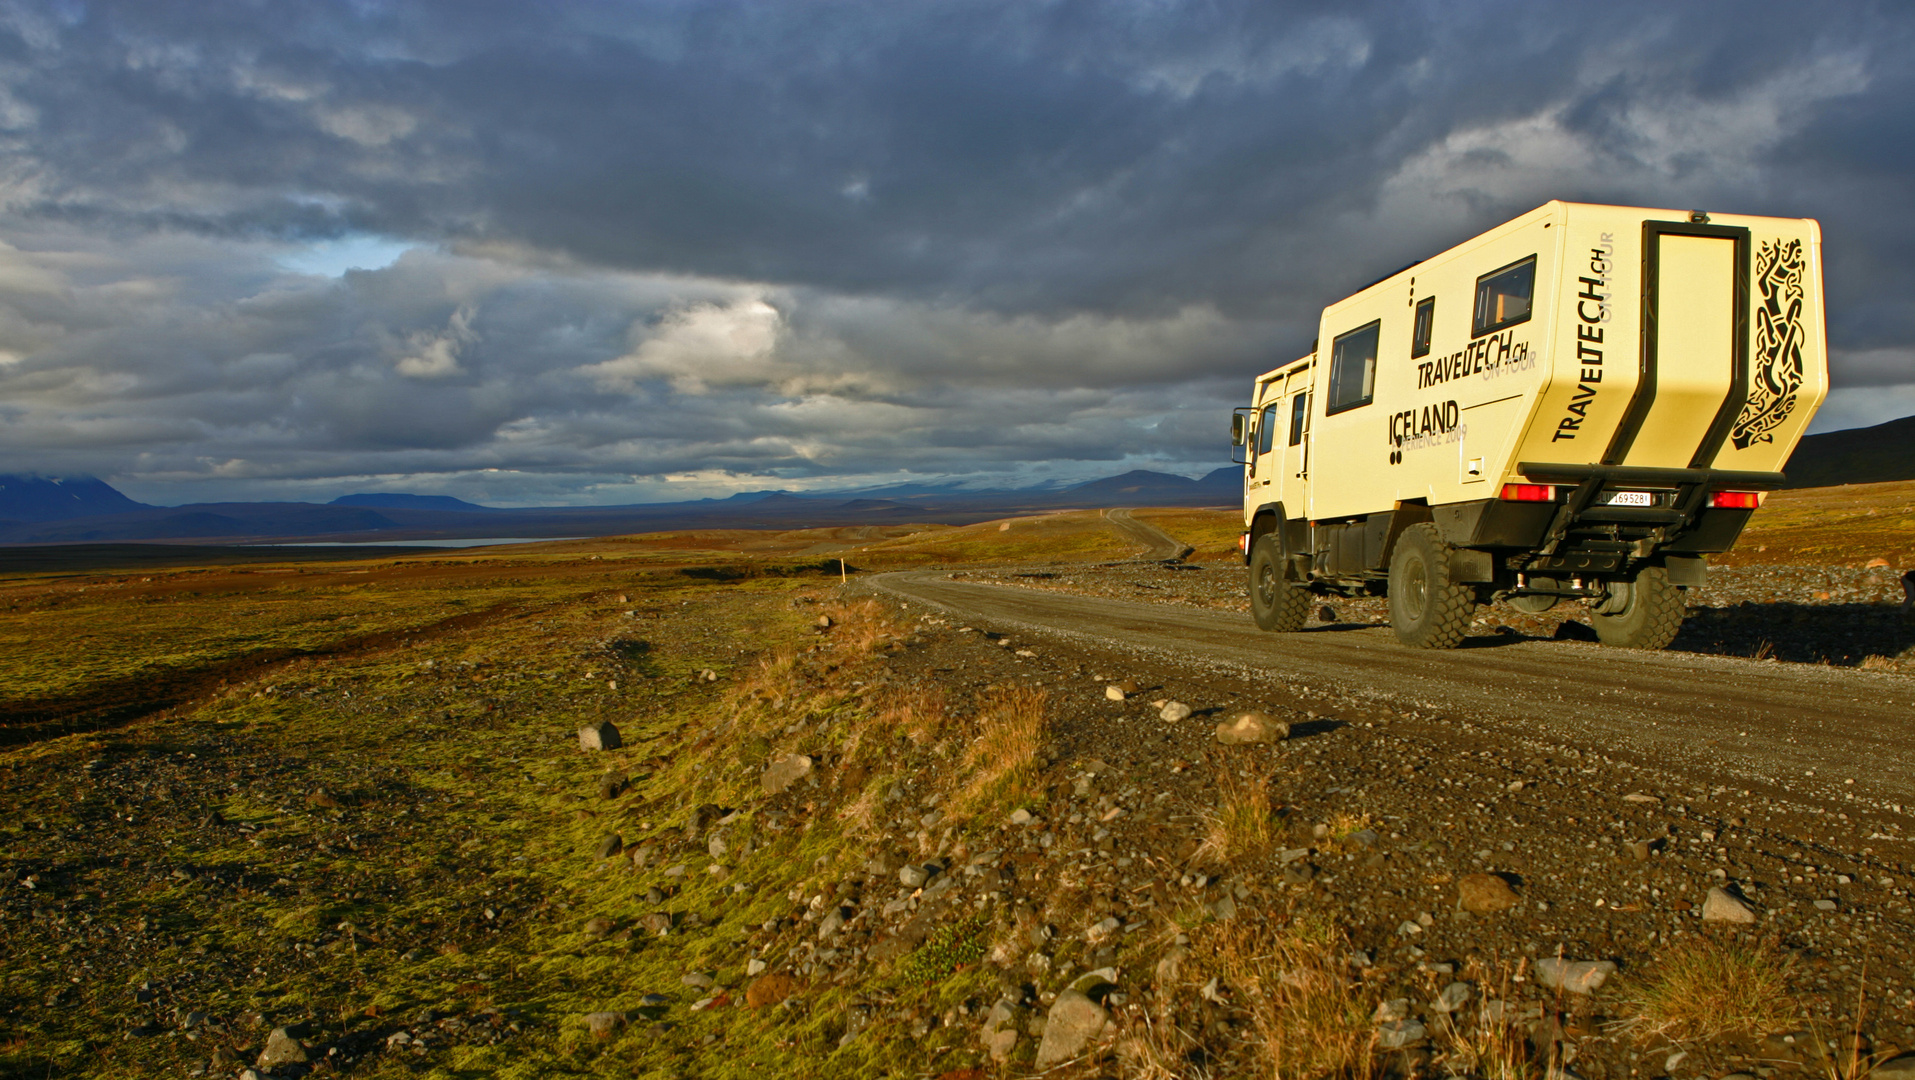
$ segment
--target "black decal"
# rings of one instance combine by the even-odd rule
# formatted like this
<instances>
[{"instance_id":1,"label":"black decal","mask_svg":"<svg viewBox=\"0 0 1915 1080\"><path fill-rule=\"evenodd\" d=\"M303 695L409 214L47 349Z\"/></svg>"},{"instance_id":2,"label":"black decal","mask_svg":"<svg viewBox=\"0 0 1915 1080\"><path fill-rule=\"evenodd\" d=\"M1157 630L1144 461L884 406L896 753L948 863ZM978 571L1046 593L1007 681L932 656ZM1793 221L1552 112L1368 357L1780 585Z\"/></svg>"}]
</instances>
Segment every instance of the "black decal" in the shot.
<instances>
[{"instance_id":1,"label":"black decal","mask_svg":"<svg viewBox=\"0 0 1915 1080\"><path fill-rule=\"evenodd\" d=\"M1755 258L1755 280L1762 301L1755 310L1754 360L1747 399L1731 430L1731 440L1736 449L1745 449L1756 442L1773 442L1772 431L1791 415L1805 380L1803 350L1805 331L1801 321L1804 302L1806 265L1801 240L1763 242Z\"/></svg>"}]
</instances>

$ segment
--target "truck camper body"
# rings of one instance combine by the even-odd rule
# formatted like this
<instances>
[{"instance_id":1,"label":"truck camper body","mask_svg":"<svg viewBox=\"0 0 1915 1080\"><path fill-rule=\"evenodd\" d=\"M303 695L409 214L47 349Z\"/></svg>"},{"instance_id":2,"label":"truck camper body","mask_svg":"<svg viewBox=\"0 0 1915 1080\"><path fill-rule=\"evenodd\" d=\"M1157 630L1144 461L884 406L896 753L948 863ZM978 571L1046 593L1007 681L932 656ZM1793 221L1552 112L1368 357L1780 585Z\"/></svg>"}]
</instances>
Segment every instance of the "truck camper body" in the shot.
<instances>
[{"instance_id":1,"label":"truck camper body","mask_svg":"<svg viewBox=\"0 0 1915 1080\"><path fill-rule=\"evenodd\" d=\"M1781 469L1828 391L1819 229L1816 221L1552 202L1325 307L1314 352L1256 378L1251 406L1237 410L1232 434L1245 467L1243 551L1251 569L1253 610L1266 629L1297 629L1311 593L1386 593L1398 635L1411 644L1443 648L1458 642L1474 603L1502 600L1536 611L1568 598L1590 604L1598 635L1611 644L1661 648L1681 623L1681 588L1703 583L1707 555L1729 550L1764 493L1782 484Z\"/></svg>"}]
</instances>

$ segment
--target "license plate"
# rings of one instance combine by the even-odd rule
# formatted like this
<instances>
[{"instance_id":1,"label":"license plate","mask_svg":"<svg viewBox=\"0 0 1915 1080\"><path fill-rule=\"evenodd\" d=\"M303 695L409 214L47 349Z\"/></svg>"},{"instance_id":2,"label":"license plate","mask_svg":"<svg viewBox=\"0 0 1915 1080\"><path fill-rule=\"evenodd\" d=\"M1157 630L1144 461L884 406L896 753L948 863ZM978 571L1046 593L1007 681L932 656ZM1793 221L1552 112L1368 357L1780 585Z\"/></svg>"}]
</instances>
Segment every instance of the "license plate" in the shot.
<instances>
[{"instance_id":1,"label":"license plate","mask_svg":"<svg viewBox=\"0 0 1915 1080\"><path fill-rule=\"evenodd\" d=\"M1617 506L1650 507L1654 505L1654 497L1651 492L1641 491L1622 491L1610 493L1605 500L1606 505Z\"/></svg>"}]
</instances>

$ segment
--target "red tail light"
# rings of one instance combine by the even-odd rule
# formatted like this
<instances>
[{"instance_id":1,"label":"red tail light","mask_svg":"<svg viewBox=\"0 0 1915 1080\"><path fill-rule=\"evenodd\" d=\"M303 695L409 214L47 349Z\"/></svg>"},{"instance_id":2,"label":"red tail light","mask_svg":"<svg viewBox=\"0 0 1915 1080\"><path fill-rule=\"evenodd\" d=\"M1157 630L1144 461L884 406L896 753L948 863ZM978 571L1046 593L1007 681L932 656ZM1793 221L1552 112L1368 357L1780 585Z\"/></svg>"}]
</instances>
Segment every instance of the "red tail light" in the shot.
<instances>
[{"instance_id":1,"label":"red tail light","mask_svg":"<svg viewBox=\"0 0 1915 1080\"><path fill-rule=\"evenodd\" d=\"M1708 502L1710 507L1725 508L1754 509L1760 506L1760 492L1718 491L1710 494Z\"/></svg>"},{"instance_id":2,"label":"red tail light","mask_svg":"<svg viewBox=\"0 0 1915 1080\"><path fill-rule=\"evenodd\" d=\"M1553 485L1521 484L1505 484L1502 489L1501 499L1511 501L1542 502L1553 501L1555 496Z\"/></svg>"}]
</instances>

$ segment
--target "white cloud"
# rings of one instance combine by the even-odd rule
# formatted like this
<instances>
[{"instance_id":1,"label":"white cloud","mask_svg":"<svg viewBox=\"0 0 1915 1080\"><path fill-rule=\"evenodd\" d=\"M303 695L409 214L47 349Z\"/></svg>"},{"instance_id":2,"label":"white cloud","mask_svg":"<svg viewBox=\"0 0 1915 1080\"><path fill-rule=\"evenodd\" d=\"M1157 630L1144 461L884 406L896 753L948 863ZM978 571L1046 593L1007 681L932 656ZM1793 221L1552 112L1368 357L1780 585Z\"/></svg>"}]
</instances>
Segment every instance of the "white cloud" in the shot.
<instances>
[{"instance_id":1,"label":"white cloud","mask_svg":"<svg viewBox=\"0 0 1915 1080\"><path fill-rule=\"evenodd\" d=\"M479 335L471 329L471 323L476 313L471 307L461 306L452 315L443 331L431 333L422 332L409 335L406 342L407 352L396 361L395 370L402 375L417 379L439 378L462 373L458 361L460 351L479 340Z\"/></svg>"}]
</instances>

